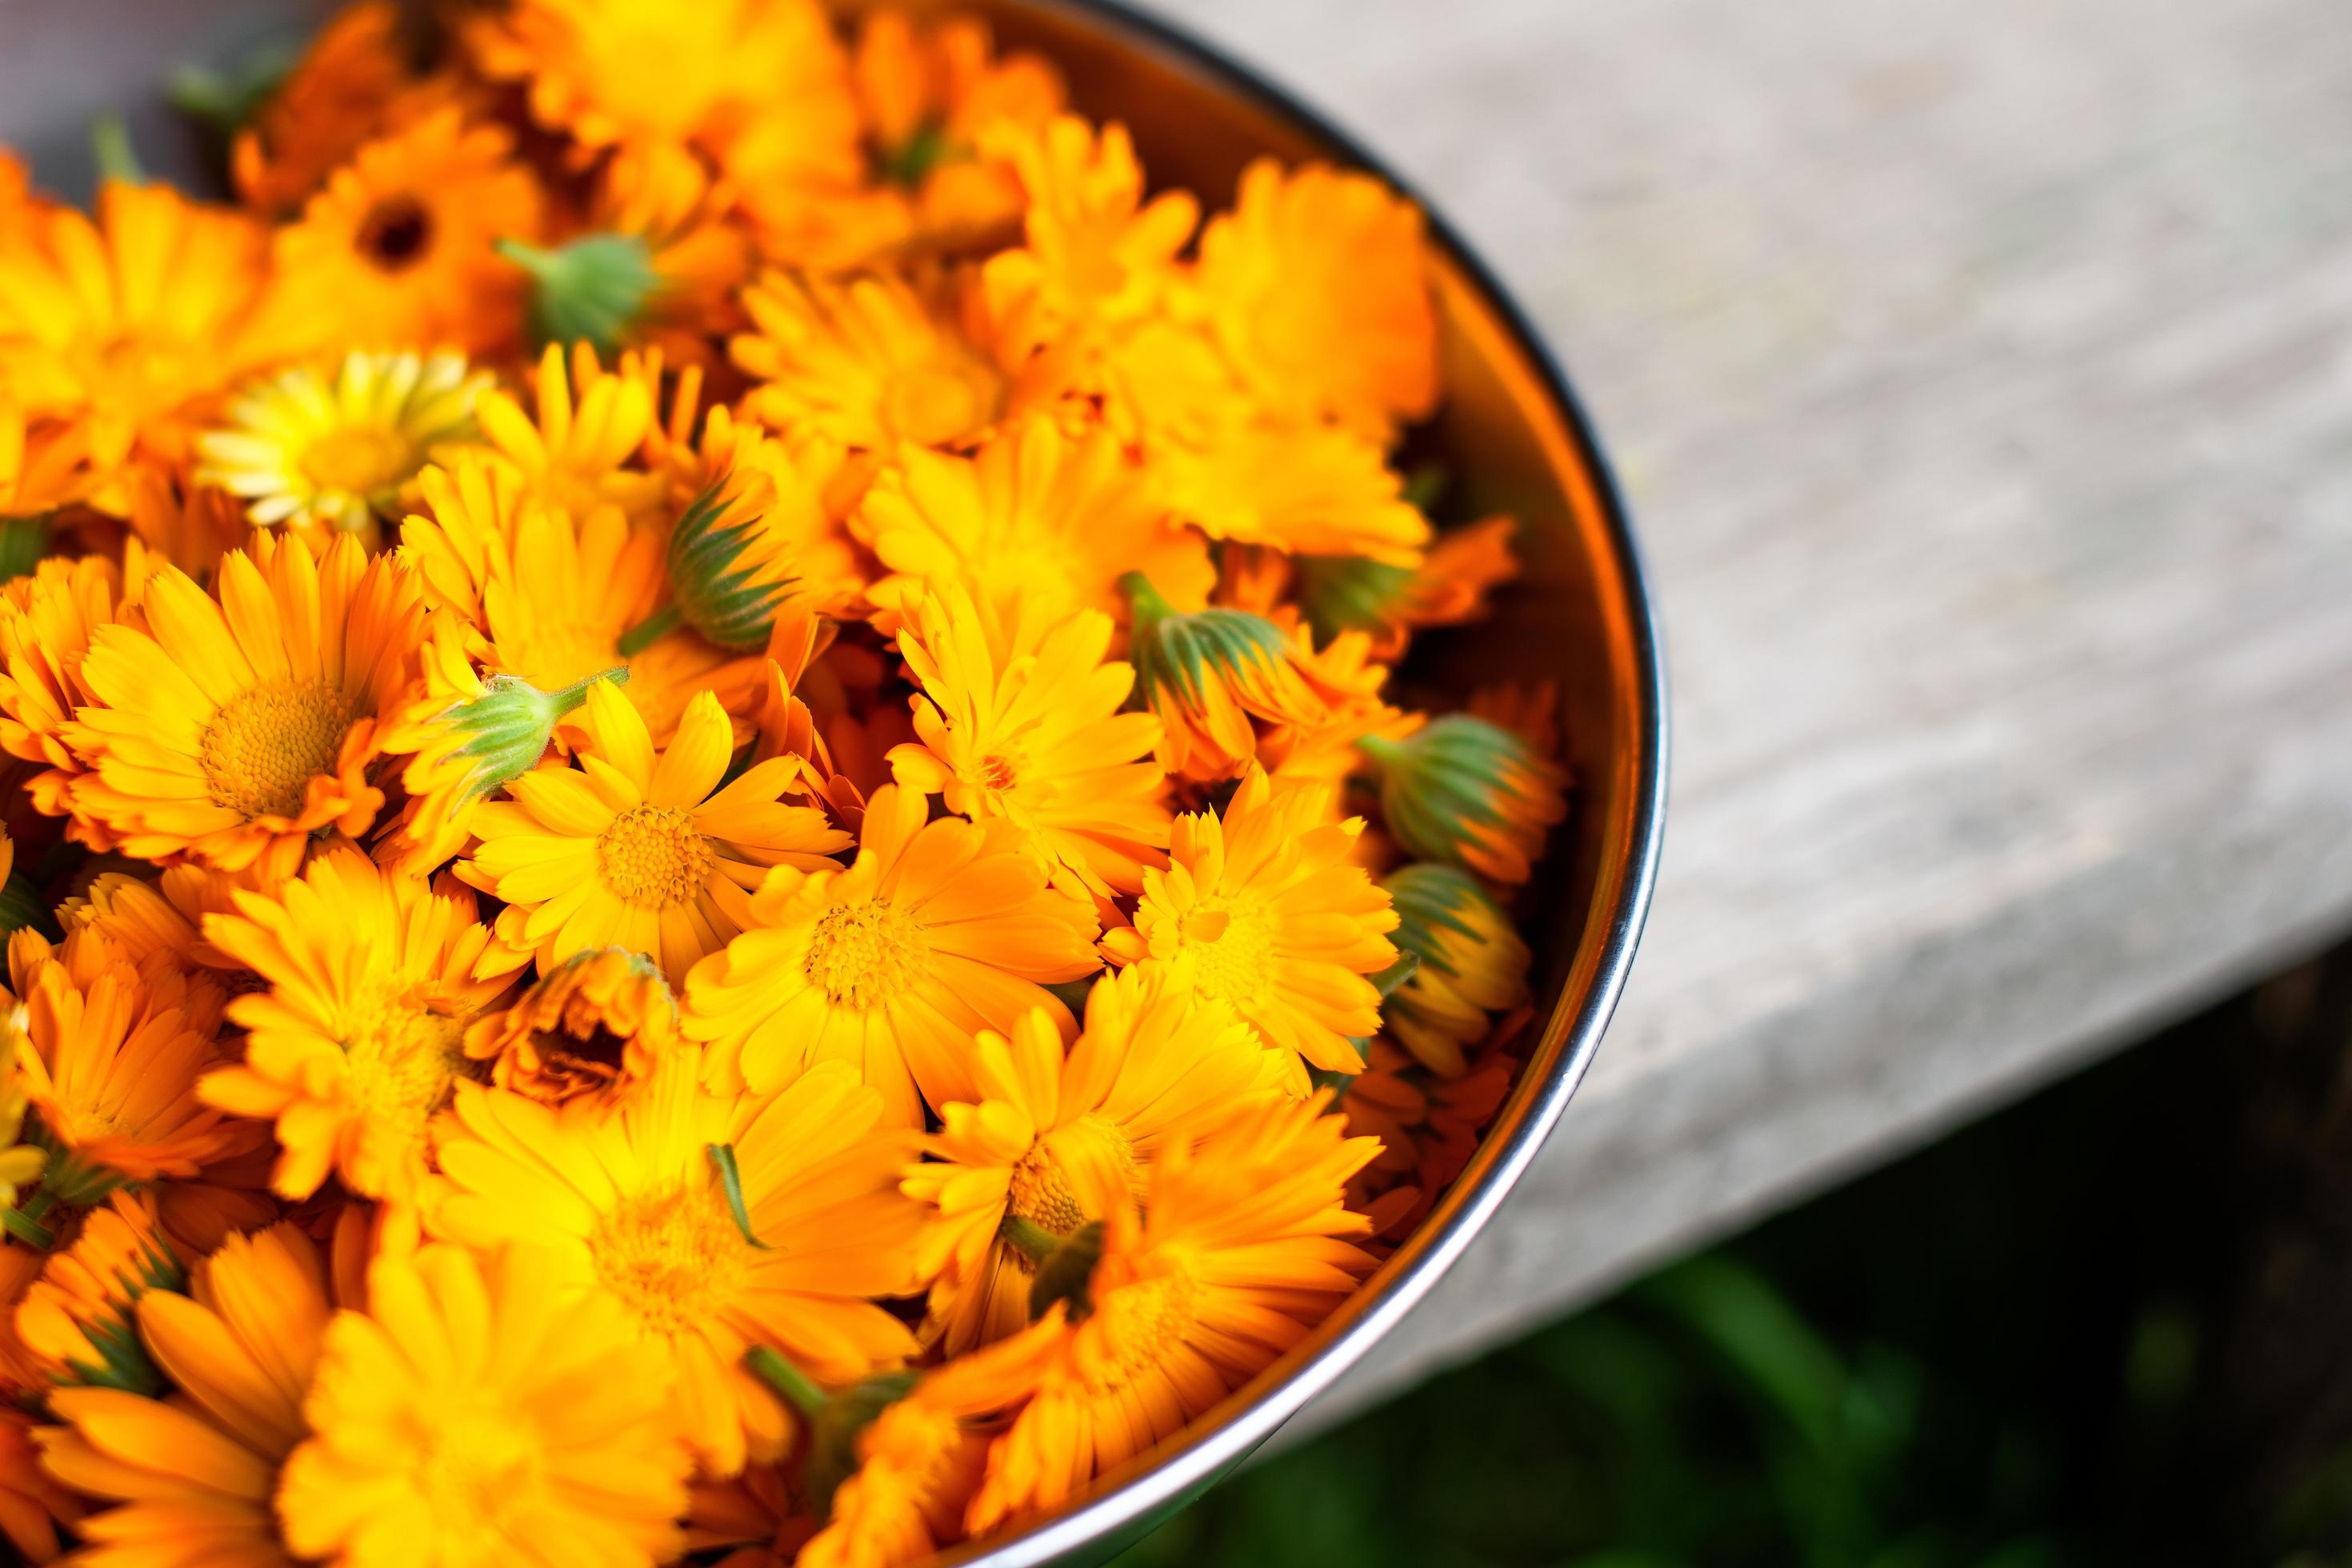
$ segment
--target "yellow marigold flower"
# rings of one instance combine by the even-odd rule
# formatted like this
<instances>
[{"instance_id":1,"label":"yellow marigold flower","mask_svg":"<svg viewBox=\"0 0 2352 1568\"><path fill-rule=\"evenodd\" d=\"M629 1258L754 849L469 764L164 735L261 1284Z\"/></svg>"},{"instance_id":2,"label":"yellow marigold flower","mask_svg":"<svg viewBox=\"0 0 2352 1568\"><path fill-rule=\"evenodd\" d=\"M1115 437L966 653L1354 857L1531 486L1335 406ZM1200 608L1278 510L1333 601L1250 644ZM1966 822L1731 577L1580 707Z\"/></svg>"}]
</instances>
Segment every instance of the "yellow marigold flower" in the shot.
<instances>
[{"instance_id":1,"label":"yellow marigold flower","mask_svg":"<svg viewBox=\"0 0 2352 1568\"><path fill-rule=\"evenodd\" d=\"M0 385L0 519L12 520L37 517L89 496L103 478L90 465L87 431L61 419L29 419L17 395Z\"/></svg>"},{"instance_id":2,"label":"yellow marigold flower","mask_svg":"<svg viewBox=\"0 0 2352 1568\"><path fill-rule=\"evenodd\" d=\"M509 783L509 801L488 803L478 810L468 877L509 904L498 925L506 941L536 952L543 970L583 949L615 946L650 955L675 979L754 921L750 892L769 867L831 868L830 855L850 842L817 807L780 804L779 797L800 777L797 763L782 758L757 764L721 788L733 750L732 727L714 695L695 697L669 745L657 755L645 722L606 680L589 688L584 721L593 750L579 770L541 768Z\"/></svg>"},{"instance_id":3,"label":"yellow marigold flower","mask_svg":"<svg viewBox=\"0 0 2352 1568\"><path fill-rule=\"evenodd\" d=\"M362 1196L406 1197L425 1170L427 1124L468 1068L461 1045L466 1026L495 1002L524 959L478 923L471 893L380 870L352 847L340 846L316 856L301 875L268 892L236 892L237 914L207 916L205 933L271 987L232 1002L228 1016L249 1032L244 1061L207 1073L198 1089L205 1101L244 1117L275 1121L281 1151L271 1182L289 1199L307 1198L332 1173Z\"/></svg>"},{"instance_id":4,"label":"yellow marigold flower","mask_svg":"<svg viewBox=\"0 0 2352 1568\"><path fill-rule=\"evenodd\" d=\"M1171 446L1155 454L1155 469L1165 480L1170 506L1214 539L1273 547L1292 554L1360 556L1406 569L1417 568L1431 533L1428 521L1404 495L1402 479L1386 466L1381 447L1371 438L1339 426L1254 421L1226 425L1194 450Z\"/></svg>"},{"instance_id":5,"label":"yellow marigold flower","mask_svg":"<svg viewBox=\"0 0 2352 1568\"><path fill-rule=\"evenodd\" d=\"M105 1206L89 1212L70 1245L51 1254L15 1310L16 1334L48 1384L119 1390L153 1398L164 1390L162 1377L139 1340L134 1319L137 1303L149 1289L178 1290L184 1282L181 1264L160 1234L153 1194L125 1190L114 1193Z\"/></svg>"},{"instance_id":6,"label":"yellow marigold flower","mask_svg":"<svg viewBox=\"0 0 2352 1568\"><path fill-rule=\"evenodd\" d=\"M242 214L192 203L167 187L110 182L99 193L96 223L71 208L43 209L16 232L0 235L0 379L28 416L61 419L102 479L110 480L136 449L168 464L184 460L220 385L253 363L262 348L254 322L264 280L262 231ZM120 489L107 484L92 499L119 514L125 501Z\"/></svg>"},{"instance_id":7,"label":"yellow marigold flower","mask_svg":"<svg viewBox=\"0 0 2352 1568\"><path fill-rule=\"evenodd\" d=\"M231 171L240 199L257 211L277 216L298 208L364 143L386 132L409 126L453 99L452 84L444 79L415 79L407 68L399 7L388 0L360 0L331 16L231 145Z\"/></svg>"},{"instance_id":8,"label":"yellow marigold flower","mask_svg":"<svg viewBox=\"0 0 2352 1568\"><path fill-rule=\"evenodd\" d=\"M499 237L536 238L541 223L541 194L531 174L513 160L511 136L495 124L469 124L454 106L363 145L306 205L299 220L277 232L275 256L288 331L321 323L338 342L360 336L409 349L453 348L475 354L492 353L519 341L522 324L525 277L492 247Z\"/></svg>"},{"instance_id":9,"label":"yellow marigold flower","mask_svg":"<svg viewBox=\"0 0 2352 1568\"><path fill-rule=\"evenodd\" d=\"M625 665L585 678L549 693L513 675L480 675L464 647L469 630L450 616L437 616L425 655L425 690L384 735L384 752L409 758L401 778L409 799L385 841L405 872L427 876L467 846L478 805L509 782L539 763L553 741L558 723L584 703L588 685L598 679L628 679Z\"/></svg>"},{"instance_id":10,"label":"yellow marigold flower","mask_svg":"<svg viewBox=\"0 0 2352 1568\"><path fill-rule=\"evenodd\" d=\"M1226 605L1178 614L1142 573L1129 573L1120 581L1132 604L1130 647L1139 683L1162 726L1159 760L1168 772L1203 782L1237 776L1257 756L1256 720L1285 727L1315 723L1324 717L1328 705L1299 670L1292 642L1270 619Z\"/></svg>"},{"instance_id":11,"label":"yellow marigold flower","mask_svg":"<svg viewBox=\"0 0 2352 1568\"><path fill-rule=\"evenodd\" d=\"M37 1425L31 1413L10 1406L0 1408L0 1534L31 1564L44 1564L55 1560L62 1549L58 1526L76 1524L86 1506L82 1500L45 1470L37 1446L37 1435L49 1429Z\"/></svg>"},{"instance_id":12,"label":"yellow marigold flower","mask_svg":"<svg viewBox=\"0 0 2352 1568\"><path fill-rule=\"evenodd\" d=\"M316 1245L292 1223L278 1223L253 1236L232 1236L190 1269L186 1294L151 1289L136 1303L137 1324L147 1352L179 1397L157 1398L114 1387L65 1388L49 1396L52 1412L64 1423L37 1435L46 1468L79 1490L114 1504L79 1526L96 1558L139 1555L163 1568L201 1568L211 1563L290 1564L272 1505L283 1462L310 1429L301 1409L332 1308L326 1266Z\"/></svg>"},{"instance_id":13,"label":"yellow marigold flower","mask_svg":"<svg viewBox=\"0 0 2352 1568\"><path fill-rule=\"evenodd\" d=\"M197 480L219 486L247 501L247 513L257 525L322 526L349 532L369 532L378 518L391 516L401 489L424 468L433 446L471 436L475 396L490 381L487 373L469 374L464 356L456 353L347 353L332 378L314 368L297 366L251 384L226 404L226 426L199 437Z\"/></svg>"},{"instance_id":14,"label":"yellow marigold flower","mask_svg":"<svg viewBox=\"0 0 2352 1568\"><path fill-rule=\"evenodd\" d=\"M1211 220L1201 238L1197 284L1220 342L1264 408L1303 410L1384 440L1398 423L1423 419L1433 410L1438 394L1436 314L1427 278L1423 222L1419 210L1369 176L1313 163L1287 173L1271 160L1260 160L1243 173L1234 210Z\"/></svg>"},{"instance_id":15,"label":"yellow marigold flower","mask_svg":"<svg viewBox=\"0 0 2352 1568\"><path fill-rule=\"evenodd\" d=\"M975 820L1002 819L1019 828L1067 881L1098 897L1139 891L1145 867L1163 865L1170 824L1164 773L1150 757L1160 739L1160 723L1150 713L1120 711L1135 682L1132 667L1105 658L1115 630L1109 616L1090 609L1053 616L1029 602L999 616L982 610L961 584L939 584L909 607L897 643L923 692L912 701L918 744L894 747L888 758L898 783L919 791L941 794L949 808Z\"/></svg>"},{"instance_id":16,"label":"yellow marigold flower","mask_svg":"<svg viewBox=\"0 0 2352 1568\"><path fill-rule=\"evenodd\" d=\"M902 442L939 447L970 440L989 428L1003 411L1005 379L955 318L943 283L924 293L905 279L887 272L842 279L771 271L742 296L753 330L730 341L734 363L758 382L742 402L745 415L781 431L815 430L854 447L889 451Z\"/></svg>"},{"instance_id":17,"label":"yellow marigold flower","mask_svg":"<svg viewBox=\"0 0 2352 1568\"><path fill-rule=\"evenodd\" d=\"M341 1310L329 1321L304 1413L313 1433L287 1459L277 1504L286 1542L296 1557L410 1568L499 1562L551 1568L584 1563L643 1568L674 1556L682 1545L675 1521L684 1509L688 1456L678 1436L662 1357L608 1300L567 1292L527 1247L488 1261L455 1246L427 1246L410 1255L388 1251L369 1268L367 1311Z\"/></svg>"},{"instance_id":18,"label":"yellow marigold flower","mask_svg":"<svg viewBox=\"0 0 2352 1568\"><path fill-rule=\"evenodd\" d=\"M929 580L961 581L980 602L1002 612L1030 594L1049 612L1098 609L1123 619L1129 605L1118 581L1129 572L1141 572L1177 609L1199 609L1215 578L1204 542L1196 532L1171 526L1147 479L1114 436L1100 427L1073 437L1045 420L1033 418L997 433L969 458L908 449L877 477L854 522L890 574L871 589L874 601L892 610L921 594Z\"/></svg>"},{"instance_id":19,"label":"yellow marigold flower","mask_svg":"<svg viewBox=\"0 0 2352 1568\"><path fill-rule=\"evenodd\" d=\"M575 517L585 517L602 504L616 505L634 521L645 521L657 509L664 489L659 477L629 467L654 422L653 396L643 380L603 369L594 349L583 342L567 349L551 342L541 353L533 383L536 420L525 415L515 398L497 388L483 393L475 410L485 441L523 479L523 499L551 501Z\"/></svg>"},{"instance_id":20,"label":"yellow marigold flower","mask_svg":"<svg viewBox=\"0 0 2352 1568\"><path fill-rule=\"evenodd\" d=\"M693 1053L667 1059L641 1097L610 1113L588 1104L554 1110L515 1095L467 1086L438 1142L450 1192L426 1216L436 1232L479 1247L512 1243L537 1250L536 1269L562 1300L614 1313L662 1365L646 1376L683 1413L682 1430L708 1472L723 1476L784 1451L790 1433L785 1408L741 1363L753 1344L771 1344L824 1381L846 1381L914 1353L913 1337L871 1298L910 1293L917 1286L911 1250L921 1211L897 1192L898 1168L911 1152L911 1140L887 1132L882 1099L844 1065L818 1067L776 1094L716 1094L698 1086Z\"/></svg>"},{"instance_id":21,"label":"yellow marigold flower","mask_svg":"<svg viewBox=\"0 0 2352 1568\"><path fill-rule=\"evenodd\" d=\"M8 942L12 985L25 1010L15 1055L17 1079L40 1127L37 1137L49 1154L40 1204L88 1205L119 1184L194 1177L204 1164L236 1151L247 1135L198 1101L196 1080L215 1060L209 1033L191 1014L189 992L163 963L134 967L118 946L96 931L79 929L56 946L26 929Z\"/></svg>"},{"instance_id":22,"label":"yellow marigold flower","mask_svg":"<svg viewBox=\"0 0 2352 1568\"><path fill-rule=\"evenodd\" d=\"M1405 850L1418 857L1466 868L1500 883L1526 882L1548 830L1566 816L1566 773L1512 731L1472 714L1444 714L1405 736L1369 735L1359 745L1379 771L1381 813L1386 829Z\"/></svg>"},{"instance_id":23,"label":"yellow marigold flower","mask_svg":"<svg viewBox=\"0 0 2352 1568\"><path fill-rule=\"evenodd\" d=\"M1379 1028L1379 992L1368 977L1394 963L1398 953L1386 934L1398 923L1389 898L1349 856L1362 819L1334 820L1330 788L1305 783L1275 786L1261 769L1246 773L1222 817L1213 811L1177 817L1167 871L1147 871L1133 926L1106 932L1102 950L1117 964L1156 959L1172 966L1171 984L1232 1007L1256 1028L1266 1045L1297 1053L1313 1067L1342 1073L1360 1069L1362 1058L1355 1042Z\"/></svg>"},{"instance_id":24,"label":"yellow marigold flower","mask_svg":"<svg viewBox=\"0 0 2352 1568\"><path fill-rule=\"evenodd\" d=\"M415 674L425 620L415 575L393 557L368 559L357 540L341 535L317 559L299 539L265 533L225 558L213 595L174 567L155 572L143 589L144 631L121 625L96 627L79 676L95 697L66 735L89 769L72 787L71 805L136 857L157 859L184 853L231 872L260 864L272 876L290 875L316 831L331 827L357 835L371 824L384 797L367 777L383 733Z\"/></svg>"},{"instance_id":25,"label":"yellow marigold flower","mask_svg":"<svg viewBox=\"0 0 2352 1568\"><path fill-rule=\"evenodd\" d=\"M971 1533L982 1534L1017 1516L1051 1510L1098 1472L1169 1436L1295 1344L1370 1271L1371 1257L1342 1237L1364 1232L1367 1222L1343 1206L1344 1184L1379 1150L1375 1140L1345 1138L1343 1119L1321 1114L1327 1096L1305 1102L1268 1101L1198 1142L1171 1139L1151 1168L1139 1224L1131 1206L1116 1209L1101 1228L1099 1258L1072 1284L1081 1311L1053 1306L1044 1365L1024 1344L1008 1370L1034 1380L1034 1394L988 1452L986 1477L966 1516Z\"/></svg>"},{"instance_id":26,"label":"yellow marigold flower","mask_svg":"<svg viewBox=\"0 0 2352 1568\"><path fill-rule=\"evenodd\" d=\"M31 574L0 585L0 750L44 768L23 785L35 809L47 816L67 815L71 780L83 772L83 760L67 742L78 709L99 700L84 679L84 665L94 630L124 616L121 571L110 560L90 555L78 559L45 558ZM107 847L105 837L82 829L75 837L97 840L92 847Z\"/></svg>"},{"instance_id":27,"label":"yellow marigold flower","mask_svg":"<svg viewBox=\"0 0 2352 1568\"><path fill-rule=\"evenodd\" d=\"M1417 968L1388 999L1383 1015L1389 1032L1433 1071L1456 1078L1467 1068L1463 1048L1485 1037L1491 1028L1490 1014L1504 1012L1525 1000L1530 953L1508 916L1474 878L1450 866L1419 863L1402 868L1382 879L1400 918L1394 940L1401 950L1418 958Z\"/></svg>"},{"instance_id":28,"label":"yellow marigold flower","mask_svg":"<svg viewBox=\"0 0 2352 1568\"><path fill-rule=\"evenodd\" d=\"M717 1084L746 1083L763 1092L829 1060L848 1063L882 1094L896 1123L920 1125L921 1098L935 1105L974 1099L971 1036L983 1026L1004 1032L1034 1007L1045 1007L1066 1034L1075 1023L1044 985L1081 977L1097 966L1089 946L1097 927L1091 905L1049 887L1046 868L1005 826L929 819L926 796L894 785L877 791L866 806L856 858L847 869L778 868L753 896L745 931L688 973L685 992L688 1036L714 1045L708 1069Z\"/></svg>"},{"instance_id":29,"label":"yellow marigold flower","mask_svg":"<svg viewBox=\"0 0 2352 1568\"><path fill-rule=\"evenodd\" d=\"M682 1050L677 1002L658 969L642 953L605 947L577 952L536 982L505 1013L480 1018L467 1030L464 1047L469 1059L489 1062L493 1084L545 1104L561 1105L575 1099L594 1099L608 1105L627 1100L644 1088L661 1061Z\"/></svg>"},{"instance_id":30,"label":"yellow marigold flower","mask_svg":"<svg viewBox=\"0 0 2352 1568\"><path fill-rule=\"evenodd\" d=\"M936 1279L926 1332L951 1357L1015 1331L1029 1321L1029 1294L1040 1250L1130 1198L1160 1142L1178 1129L1199 1132L1281 1089L1288 1070L1236 1014L1169 985L1165 966L1146 963L1096 983L1088 996L1084 1029L1065 1056L1061 1035L1048 1016L1033 1012L1006 1037L989 1031L977 1036L972 1071L980 1100L941 1106L942 1129L926 1146L933 1160L908 1168L903 1190L938 1212L918 1256L923 1276Z\"/></svg>"},{"instance_id":31,"label":"yellow marigold flower","mask_svg":"<svg viewBox=\"0 0 2352 1568\"><path fill-rule=\"evenodd\" d=\"M956 244L1011 226L1020 216L1024 197L1011 170L982 153L984 142L1001 128L1040 128L1062 110L1066 92L1057 69L1042 56L1022 49L997 56L985 21L953 14L917 21L899 10L876 6L863 16L850 67L867 142L882 178L910 194L914 227L934 243Z\"/></svg>"},{"instance_id":32,"label":"yellow marigold flower","mask_svg":"<svg viewBox=\"0 0 2352 1568\"><path fill-rule=\"evenodd\" d=\"M991 138L990 147L1015 169L1026 203L1024 247L1001 252L985 262L982 274L989 310L1016 351L1026 351L1052 341L1076 325L1094 331L1158 311L1178 273L1177 258L1199 222L1199 205L1188 191L1167 191L1144 203L1144 174L1126 128L1113 122L1097 132L1085 120L1066 114L1034 131L1007 126Z\"/></svg>"}]
</instances>

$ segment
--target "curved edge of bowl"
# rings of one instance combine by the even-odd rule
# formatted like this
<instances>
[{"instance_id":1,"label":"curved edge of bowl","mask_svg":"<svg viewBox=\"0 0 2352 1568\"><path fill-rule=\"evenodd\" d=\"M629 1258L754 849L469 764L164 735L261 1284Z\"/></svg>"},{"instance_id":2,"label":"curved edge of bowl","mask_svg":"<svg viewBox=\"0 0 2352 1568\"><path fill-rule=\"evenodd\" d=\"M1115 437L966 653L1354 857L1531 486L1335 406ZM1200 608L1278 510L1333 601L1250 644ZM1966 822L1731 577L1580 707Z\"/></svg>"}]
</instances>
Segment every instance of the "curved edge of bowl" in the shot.
<instances>
[{"instance_id":1,"label":"curved edge of bowl","mask_svg":"<svg viewBox=\"0 0 2352 1568\"><path fill-rule=\"evenodd\" d=\"M1463 1178L1347 1307L1179 1436L1107 1473L1064 1507L1013 1531L952 1548L930 1561L940 1568L1049 1568L1098 1562L1131 1543L1220 1479L1360 1360L1420 1302L1484 1228L1557 1125L1589 1067L1619 1001L1650 909L1663 847L1671 744L1664 648L1643 559L1619 483L1583 403L1534 323L1437 205L1356 140L1269 79L1172 24L1122 0L1044 0L1044 4L1093 16L1298 126L1346 163L1378 176L1421 206L1432 238L1518 343L1561 416L1594 495L1622 597L1638 679L1634 798L1628 826L1623 886L1580 999L1563 994L1561 1011L1573 1005L1557 1058L1538 1083L1521 1082L1502 1115L1511 1122L1490 1134L1480 1149L1478 1179Z\"/></svg>"}]
</instances>

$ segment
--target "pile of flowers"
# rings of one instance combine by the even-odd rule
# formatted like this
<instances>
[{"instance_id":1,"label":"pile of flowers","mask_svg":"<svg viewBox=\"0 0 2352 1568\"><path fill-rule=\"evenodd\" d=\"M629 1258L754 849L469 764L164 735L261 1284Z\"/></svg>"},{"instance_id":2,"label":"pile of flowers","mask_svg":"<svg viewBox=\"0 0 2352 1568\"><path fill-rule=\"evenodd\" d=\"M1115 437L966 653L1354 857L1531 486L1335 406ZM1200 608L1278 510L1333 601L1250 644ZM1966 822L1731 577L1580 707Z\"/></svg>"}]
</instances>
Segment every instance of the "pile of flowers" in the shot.
<instances>
[{"instance_id":1,"label":"pile of flowers","mask_svg":"<svg viewBox=\"0 0 2352 1568\"><path fill-rule=\"evenodd\" d=\"M1372 179L1328 167L1250 167L1224 212L1147 183L1127 132L1069 113L1060 73L968 20L871 11L843 30L810 0L517 0L442 15L425 37L388 3L346 9L288 68L184 80L216 134L226 200L147 180L117 129L89 213L53 199L0 154L0 699L10 1049L0 1100L0 1527L25 1554L111 1563L899 1563L1041 1513L1184 1426L1306 1335L1459 1173L1513 1079L1530 958L1508 912L1566 808L1550 690L1518 687L1414 706L1391 676L1417 636L1475 617L1514 569L1508 518L1432 524L1444 476L1403 471L1400 444L1441 397L1437 321L1419 214Z\"/></svg>"}]
</instances>

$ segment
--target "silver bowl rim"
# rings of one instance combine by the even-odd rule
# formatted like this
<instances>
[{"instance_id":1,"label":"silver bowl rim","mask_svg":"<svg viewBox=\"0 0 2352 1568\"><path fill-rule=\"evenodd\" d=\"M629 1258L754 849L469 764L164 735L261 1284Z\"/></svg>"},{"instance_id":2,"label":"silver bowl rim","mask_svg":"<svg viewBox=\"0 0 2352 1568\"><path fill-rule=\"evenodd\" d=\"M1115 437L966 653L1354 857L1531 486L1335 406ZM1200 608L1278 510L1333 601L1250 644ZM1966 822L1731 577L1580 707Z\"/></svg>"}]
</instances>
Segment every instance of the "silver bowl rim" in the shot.
<instances>
[{"instance_id":1,"label":"silver bowl rim","mask_svg":"<svg viewBox=\"0 0 2352 1568\"><path fill-rule=\"evenodd\" d=\"M1024 4L1085 14L1297 125L1347 163L1377 176L1420 206L1433 237L1528 356L1544 392L1560 413L1593 489L1623 595L1638 680L1638 760L1623 896L1612 912L1593 976L1567 1029L1559 1059L1546 1079L1516 1087L1500 1125L1480 1149L1487 1168L1475 1186L1458 1183L1349 1305L1324 1326L1178 1436L1099 1478L1072 1502L1011 1532L955 1547L932 1561L945 1568L1043 1568L1084 1555L1155 1514L1165 1518L1223 1476L1388 1334L1458 1259L1517 1184L1561 1116L1592 1060L1624 985L1651 904L1663 846L1669 762L1668 690L1663 638L1631 513L1591 418L1559 363L1524 310L1434 203L1348 133L1256 71L1171 23L1121 0L1022 0Z\"/></svg>"}]
</instances>

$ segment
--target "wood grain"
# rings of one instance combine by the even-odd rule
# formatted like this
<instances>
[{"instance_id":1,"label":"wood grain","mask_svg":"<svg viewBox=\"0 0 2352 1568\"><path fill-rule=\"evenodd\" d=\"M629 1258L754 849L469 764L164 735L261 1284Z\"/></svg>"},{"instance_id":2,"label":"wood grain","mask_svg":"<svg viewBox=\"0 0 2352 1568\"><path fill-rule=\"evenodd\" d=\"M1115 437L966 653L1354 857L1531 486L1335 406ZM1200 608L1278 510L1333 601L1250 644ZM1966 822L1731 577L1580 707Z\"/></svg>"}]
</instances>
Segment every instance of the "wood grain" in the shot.
<instances>
[{"instance_id":1,"label":"wood grain","mask_svg":"<svg viewBox=\"0 0 2352 1568\"><path fill-rule=\"evenodd\" d=\"M1160 8L1286 83L1381 152L1445 209L1531 308L1586 395L1625 479L1660 589L1675 685L1675 774L1659 901L1623 1008L1565 1123L1486 1237L1390 1344L1293 1428L1318 1424L1560 1310L1639 1268L1894 1153L2352 926L2352 12L2336 0L1816 0L1789 7L1725 0L1200 0Z\"/></svg>"}]
</instances>

